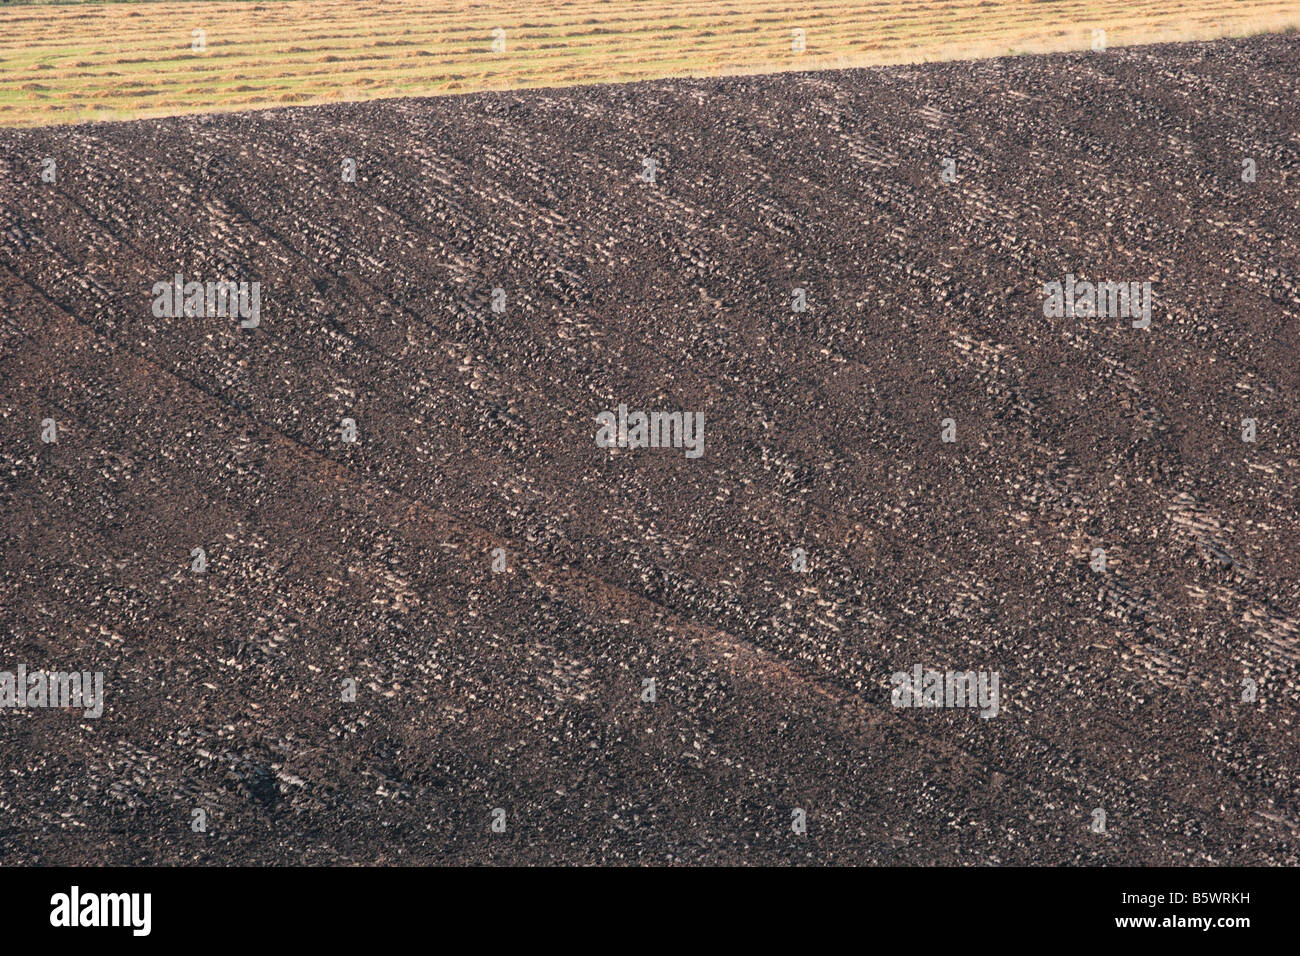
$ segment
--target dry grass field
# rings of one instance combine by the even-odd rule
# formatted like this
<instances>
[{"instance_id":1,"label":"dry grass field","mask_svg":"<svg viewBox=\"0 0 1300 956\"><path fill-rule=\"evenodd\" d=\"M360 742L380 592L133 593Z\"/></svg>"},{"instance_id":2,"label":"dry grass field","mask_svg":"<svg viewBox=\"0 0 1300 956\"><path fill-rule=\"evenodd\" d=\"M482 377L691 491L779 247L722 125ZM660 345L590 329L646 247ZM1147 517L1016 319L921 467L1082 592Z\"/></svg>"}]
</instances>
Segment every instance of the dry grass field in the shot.
<instances>
[{"instance_id":1,"label":"dry grass field","mask_svg":"<svg viewBox=\"0 0 1300 956\"><path fill-rule=\"evenodd\" d=\"M1300 24L1300 12L1294 0L975 0L924 2L830 0L815 7L786 0L570 0L539 5L533 0L446 3L442 0L274 0L267 2L137 2L24 5L0 9L0 125L25 126L294 104L643 79L898 63L1090 48L1101 29L1107 46L1272 32Z\"/></svg>"}]
</instances>

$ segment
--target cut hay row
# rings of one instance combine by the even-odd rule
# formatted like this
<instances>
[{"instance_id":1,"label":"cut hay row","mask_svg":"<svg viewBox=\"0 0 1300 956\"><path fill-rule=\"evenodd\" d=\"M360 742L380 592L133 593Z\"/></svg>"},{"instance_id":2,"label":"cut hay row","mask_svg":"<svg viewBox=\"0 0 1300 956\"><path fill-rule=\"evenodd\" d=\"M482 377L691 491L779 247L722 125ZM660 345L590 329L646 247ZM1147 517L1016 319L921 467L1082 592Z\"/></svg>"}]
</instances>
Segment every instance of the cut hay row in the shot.
<instances>
[{"instance_id":1,"label":"cut hay row","mask_svg":"<svg viewBox=\"0 0 1300 956\"><path fill-rule=\"evenodd\" d=\"M633 80L662 77L880 64L1088 48L1102 29L1110 46L1278 30L1300 23L1300 12L1287 0L1172 0L1134 8L1118 0L1067 0L1033 3L987 0L959 5L837 2L813 8L762 0L675 4L574 2L543 13L522 0L448 6L431 0L289 3L170 3L21 6L0 11L0 124L22 126L88 118L117 118L295 103ZM492 49L497 28L504 30L504 51ZM193 50L195 30L202 30L202 50ZM802 30L803 49L796 50L794 30Z\"/></svg>"}]
</instances>

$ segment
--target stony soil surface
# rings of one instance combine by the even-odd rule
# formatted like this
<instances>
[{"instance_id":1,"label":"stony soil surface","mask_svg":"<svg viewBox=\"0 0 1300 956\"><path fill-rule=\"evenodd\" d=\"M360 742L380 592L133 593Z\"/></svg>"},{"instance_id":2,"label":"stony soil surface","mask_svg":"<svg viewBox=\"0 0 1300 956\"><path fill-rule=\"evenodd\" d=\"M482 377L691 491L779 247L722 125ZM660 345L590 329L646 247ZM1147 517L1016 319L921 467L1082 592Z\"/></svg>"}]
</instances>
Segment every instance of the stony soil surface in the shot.
<instances>
[{"instance_id":1,"label":"stony soil surface","mask_svg":"<svg viewBox=\"0 0 1300 956\"><path fill-rule=\"evenodd\" d=\"M0 710L0 857L7 863L1300 863L1300 511L1300 374L1300 40L1264 38L969 63L410 100L0 133L0 669L103 670L108 704L98 721L51 709ZM890 675L914 666L999 672L1001 713L893 708ZM597 448L596 414L618 407L703 411L706 451ZM151 288L175 274L261 283L260 327L221 317L155 318ZM1041 284L1066 276L1154 284L1151 328L1113 317L1044 317ZM56 158L57 181L41 182L42 158Z\"/></svg>"}]
</instances>

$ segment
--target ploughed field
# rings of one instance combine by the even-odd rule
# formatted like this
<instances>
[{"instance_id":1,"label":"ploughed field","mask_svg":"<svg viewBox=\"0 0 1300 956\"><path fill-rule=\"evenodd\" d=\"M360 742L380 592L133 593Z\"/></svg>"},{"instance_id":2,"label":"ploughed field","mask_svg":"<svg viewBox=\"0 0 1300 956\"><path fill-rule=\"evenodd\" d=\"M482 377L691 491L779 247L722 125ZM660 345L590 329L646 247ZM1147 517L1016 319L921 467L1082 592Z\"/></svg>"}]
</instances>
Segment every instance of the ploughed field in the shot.
<instances>
[{"instance_id":1,"label":"ploughed field","mask_svg":"<svg viewBox=\"0 0 1300 956\"><path fill-rule=\"evenodd\" d=\"M501 93L0 132L0 669L103 671L103 716L33 707L0 709L0 847L7 862L1278 863L1300 863L1300 796L1296 793L1300 587L1297 319L1300 315L1300 42L1284 36L925 66ZM620 408L703 413L703 449L597 446L598 415ZM997 675L998 709L896 707L893 675L916 667ZM174 277L259 283L259 320L155 314L155 288ZM1044 283L1151 282L1151 319L1044 314Z\"/></svg>"}]
</instances>

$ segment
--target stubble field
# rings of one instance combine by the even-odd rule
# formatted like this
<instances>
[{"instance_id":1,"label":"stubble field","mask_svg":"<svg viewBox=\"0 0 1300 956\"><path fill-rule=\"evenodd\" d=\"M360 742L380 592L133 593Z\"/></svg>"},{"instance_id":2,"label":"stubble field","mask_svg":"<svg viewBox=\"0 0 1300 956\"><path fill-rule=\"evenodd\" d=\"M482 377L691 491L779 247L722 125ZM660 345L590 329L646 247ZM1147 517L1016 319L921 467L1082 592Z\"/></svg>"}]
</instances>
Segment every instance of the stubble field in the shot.
<instances>
[{"instance_id":1,"label":"stubble field","mask_svg":"<svg viewBox=\"0 0 1300 956\"><path fill-rule=\"evenodd\" d=\"M444 3L438 0L271 0L264 2L133 2L0 7L0 125L26 126L257 107L525 87L550 87L665 77L856 66L1091 48L1101 39L1109 46L1238 35L1300 27L1300 13L1292 0L1159 0L1135 5L1128 0L967 0L923 2L835 0L812 7L780 0L625 0L571 0L539 7L531 0Z\"/></svg>"}]
</instances>

